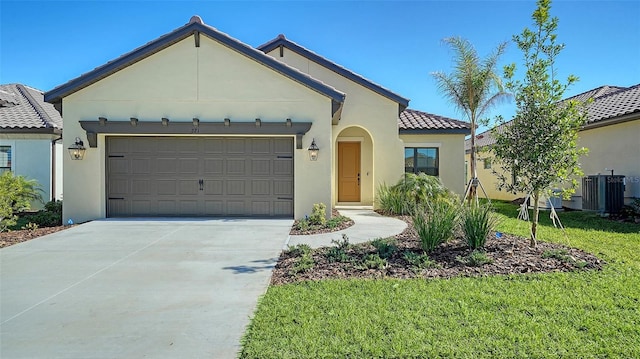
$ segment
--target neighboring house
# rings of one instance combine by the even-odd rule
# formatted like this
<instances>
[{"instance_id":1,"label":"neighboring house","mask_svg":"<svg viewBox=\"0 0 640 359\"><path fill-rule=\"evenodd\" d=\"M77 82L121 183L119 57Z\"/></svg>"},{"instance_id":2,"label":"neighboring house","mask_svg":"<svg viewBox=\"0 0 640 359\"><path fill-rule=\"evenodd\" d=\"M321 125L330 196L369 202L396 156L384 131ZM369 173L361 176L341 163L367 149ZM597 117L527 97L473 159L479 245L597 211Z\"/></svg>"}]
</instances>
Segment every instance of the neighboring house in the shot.
<instances>
[{"instance_id":1,"label":"neighboring house","mask_svg":"<svg viewBox=\"0 0 640 359\"><path fill-rule=\"evenodd\" d=\"M602 86L567 99L574 99L580 101L592 100L587 109L587 123L579 133L578 146L588 148L589 153L580 159L581 167L585 175L608 174L624 175L626 182L624 195L626 201L640 196L640 84L628 88L612 86ZM490 151L491 145L496 143L490 130L477 135L478 155L478 177L492 199L511 200L520 197L525 197L524 193L513 194L496 190L497 179L492 172L493 168L499 172L499 165L492 163L493 157ZM579 178L579 186L571 200L562 202L564 206L575 209L582 209L582 182ZM470 160L470 140L466 140L465 145L467 165ZM497 127L498 132L502 127Z\"/></svg>"},{"instance_id":2,"label":"neighboring house","mask_svg":"<svg viewBox=\"0 0 640 359\"><path fill-rule=\"evenodd\" d=\"M16 174L38 181L44 201L62 198L62 160L63 150L61 141L63 121L60 115L52 105L44 101L42 92L33 88L20 84L0 85L0 173L6 171L12 171ZM42 209L42 203L33 203L33 209Z\"/></svg>"},{"instance_id":3,"label":"neighboring house","mask_svg":"<svg viewBox=\"0 0 640 359\"><path fill-rule=\"evenodd\" d=\"M410 101L280 36L255 49L203 23L196 15L187 24L46 93L45 98L63 112L65 123L65 146L70 146L77 135L88 147L83 161L73 161L65 156L65 188L64 217L79 221L108 217L139 216L223 216L302 217L310 212L314 203L372 206L378 184L397 182L405 169L418 168L438 175L453 190L461 194L464 187L464 136L471 132L467 123L406 109ZM310 149L315 145L320 149L317 159L312 161ZM405 154L416 157L413 167L406 165Z\"/></svg>"}]
</instances>

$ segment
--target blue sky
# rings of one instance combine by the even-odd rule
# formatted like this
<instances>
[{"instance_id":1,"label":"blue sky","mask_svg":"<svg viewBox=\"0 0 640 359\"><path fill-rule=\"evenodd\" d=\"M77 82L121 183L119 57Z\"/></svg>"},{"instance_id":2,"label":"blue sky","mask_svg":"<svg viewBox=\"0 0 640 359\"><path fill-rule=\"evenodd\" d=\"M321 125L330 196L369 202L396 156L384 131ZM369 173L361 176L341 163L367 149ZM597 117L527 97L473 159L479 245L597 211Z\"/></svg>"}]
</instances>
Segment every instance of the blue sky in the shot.
<instances>
[{"instance_id":1,"label":"blue sky","mask_svg":"<svg viewBox=\"0 0 640 359\"><path fill-rule=\"evenodd\" d=\"M535 7L535 1L249 1L10 1L0 0L0 83L22 83L47 91L185 24L194 13L200 15L206 23L252 46L257 46L283 33L290 39L411 100L411 108L459 119L465 119L438 91L431 73L435 71L450 72L452 52L440 41L445 37L461 36L471 41L483 57L502 41L510 41L513 35L532 25L531 14ZM557 62L558 74L564 78L569 74L576 74L581 80L565 94L574 95L602 85L631 86L640 82L640 1L577 1L555 0L551 14L560 18L558 39L567 45ZM510 44L500 64L521 63L522 55L515 45ZM495 109L491 115L502 114L511 117L514 105L505 104Z\"/></svg>"}]
</instances>

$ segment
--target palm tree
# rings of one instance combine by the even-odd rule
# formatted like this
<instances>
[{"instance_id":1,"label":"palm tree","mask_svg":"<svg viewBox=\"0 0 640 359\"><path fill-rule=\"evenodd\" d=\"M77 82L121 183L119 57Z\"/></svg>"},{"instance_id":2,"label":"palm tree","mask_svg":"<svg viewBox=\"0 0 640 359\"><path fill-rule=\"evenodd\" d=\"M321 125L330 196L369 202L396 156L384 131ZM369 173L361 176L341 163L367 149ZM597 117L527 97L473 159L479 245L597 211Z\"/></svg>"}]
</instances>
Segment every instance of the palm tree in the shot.
<instances>
[{"instance_id":1,"label":"palm tree","mask_svg":"<svg viewBox=\"0 0 640 359\"><path fill-rule=\"evenodd\" d=\"M471 172L473 177L469 183L470 187L469 198L477 198L477 181L475 134L478 122L489 109L510 96L504 89L500 76L496 72L497 61L504 52L507 43L503 42L485 59L480 59L475 49L468 40L458 37L453 37L442 40L454 50L455 54L454 58L455 64L453 72L449 74L438 72L432 73L442 94L447 98L460 110L465 114L471 124Z\"/></svg>"}]
</instances>

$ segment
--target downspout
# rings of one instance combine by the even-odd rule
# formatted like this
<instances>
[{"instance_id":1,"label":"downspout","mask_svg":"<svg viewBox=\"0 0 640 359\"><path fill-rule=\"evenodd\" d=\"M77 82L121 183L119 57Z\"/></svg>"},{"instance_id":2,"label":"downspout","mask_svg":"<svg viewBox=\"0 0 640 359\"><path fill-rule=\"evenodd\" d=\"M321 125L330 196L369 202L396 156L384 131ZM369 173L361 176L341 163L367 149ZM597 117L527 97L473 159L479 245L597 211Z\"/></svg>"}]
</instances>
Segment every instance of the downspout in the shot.
<instances>
[{"instance_id":1,"label":"downspout","mask_svg":"<svg viewBox=\"0 0 640 359\"><path fill-rule=\"evenodd\" d=\"M61 135L57 138L52 140L51 143L51 160L52 160L51 164L52 168L51 173L51 201L55 201L57 192L56 174L56 142L60 141L62 139L62 135Z\"/></svg>"}]
</instances>

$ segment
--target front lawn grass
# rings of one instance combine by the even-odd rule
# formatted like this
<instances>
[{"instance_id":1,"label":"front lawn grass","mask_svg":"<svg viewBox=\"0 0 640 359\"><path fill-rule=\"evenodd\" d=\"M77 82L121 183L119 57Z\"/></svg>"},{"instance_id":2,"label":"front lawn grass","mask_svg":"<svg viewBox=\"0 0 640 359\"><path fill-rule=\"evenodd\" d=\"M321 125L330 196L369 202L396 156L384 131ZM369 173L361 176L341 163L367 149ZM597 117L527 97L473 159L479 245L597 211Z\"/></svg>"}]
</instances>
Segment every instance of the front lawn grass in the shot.
<instances>
[{"instance_id":1,"label":"front lawn grass","mask_svg":"<svg viewBox=\"0 0 640 359\"><path fill-rule=\"evenodd\" d=\"M545 211L541 215L540 239L568 244L595 253L609 263L602 271L427 280L327 280L270 287L261 301L243 340L241 358L431 358L444 357L467 358L540 358L555 357L578 358L640 358L640 227L635 224L611 222L586 212L559 213L568 237L553 227ZM518 207L503 203L494 203L501 218L500 231L527 236L529 224L515 220Z\"/></svg>"}]
</instances>

